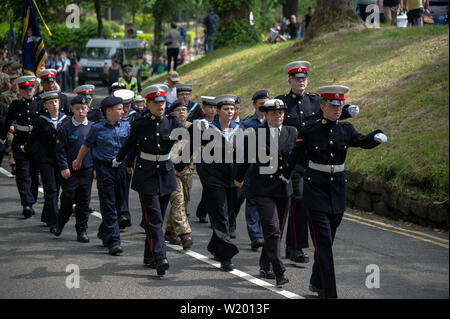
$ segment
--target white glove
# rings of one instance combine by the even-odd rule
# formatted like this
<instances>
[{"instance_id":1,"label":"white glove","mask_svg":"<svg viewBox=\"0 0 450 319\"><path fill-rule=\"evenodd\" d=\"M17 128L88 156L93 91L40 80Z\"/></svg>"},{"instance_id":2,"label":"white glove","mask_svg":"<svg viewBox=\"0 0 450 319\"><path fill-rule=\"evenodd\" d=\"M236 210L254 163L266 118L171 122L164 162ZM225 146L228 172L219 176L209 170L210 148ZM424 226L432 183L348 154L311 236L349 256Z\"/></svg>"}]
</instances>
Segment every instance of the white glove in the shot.
<instances>
[{"instance_id":1,"label":"white glove","mask_svg":"<svg viewBox=\"0 0 450 319\"><path fill-rule=\"evenodd\" d=\"M387 136L385 134L381 133L376 133L378 134L374 135L374 140L381 143L387 142Z\"/></svg>"},{"instance_id":2,"label":"white glove","mask_svg":"<svg viewBox=\"0 0 450 319\"><path fill-rule=\"evenodd\" d=\"M289 183L290 179L288 179L282 175L280 175L280 179L286 183Z\"/></svg>"},{"instance_id":3,"label":"white glove","mask_svg":"<svg viewBox=\"0 0 450 319\"><path fill-rule=\"evenodd\" d=\"M115 157L112 161L112 167L115 168L120 167L118 166L122 163L121 162L117 162Z\"/></svg>"},{"instance_id":4,"label":"white glove","mask_svg":"<svg viewBox=\"0 0 450 319\"><path fill-rule=\"evenodd\" d=\"M359 106L357 105L350 105L347 109L347 110L350 115L350 116L354 118L355 117L359 114Z\"/></svg>"},{"instance_id":5,"label":"white glove","mask_svg":"<svg viewBox=\"0 0 450 319\"><path fill-rule=\"evenodd\" d=\"M7 139L2 140L4 139L0 139L0 144L5 144L6 140Z\"/></svg>"}]
</instances>

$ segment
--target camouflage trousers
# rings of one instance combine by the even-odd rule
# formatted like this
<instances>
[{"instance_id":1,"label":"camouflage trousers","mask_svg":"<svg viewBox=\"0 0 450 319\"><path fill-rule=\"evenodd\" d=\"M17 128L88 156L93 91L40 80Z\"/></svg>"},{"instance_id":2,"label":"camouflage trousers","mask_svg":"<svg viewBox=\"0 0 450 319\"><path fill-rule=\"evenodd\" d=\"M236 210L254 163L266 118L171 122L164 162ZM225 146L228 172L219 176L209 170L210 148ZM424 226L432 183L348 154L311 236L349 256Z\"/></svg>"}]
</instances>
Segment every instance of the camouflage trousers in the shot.
<instances>
[{"instance_id":1,"label":"camouflage trousers","mask_svg":"<svg viewBox=\"0 0 450 319\"><path fill-rule=\"evenodd\" d=\"M166 232L170 232L174 233L178 236L191 233L191 228L189 222L187 218L186 211L187 206L190 200L190 194L192 187L193 182L193 178L192 174L185 174L181 174L176 176L177 184L177 189L171 194L170 198L171 208L169 213L167 217L166 226Z\"/></svg>"}]
</instances>

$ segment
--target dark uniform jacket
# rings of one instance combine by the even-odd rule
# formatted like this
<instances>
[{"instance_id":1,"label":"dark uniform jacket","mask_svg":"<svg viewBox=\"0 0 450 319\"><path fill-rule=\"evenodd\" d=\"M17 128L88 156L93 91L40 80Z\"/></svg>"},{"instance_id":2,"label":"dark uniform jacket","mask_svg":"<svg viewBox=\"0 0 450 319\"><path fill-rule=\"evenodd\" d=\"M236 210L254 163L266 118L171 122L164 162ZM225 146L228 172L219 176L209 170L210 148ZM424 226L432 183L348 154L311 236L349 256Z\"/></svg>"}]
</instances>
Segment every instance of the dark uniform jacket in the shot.
<instances>
[{"instance_id":1,"label":"dark uniform jacket","mask_svg":"<svg viewBox=\"0 0 450 319\"><path fill-rule=\"evenodd\" d=\"M20 100L14 100L9 107L8 112L7 118L4 126L0 134L0 139L6 139L7 134L12 123L15 121L17 125L28 126L30 131L25 132L20 130L16 128L14 132L14 138L12 144L12 149L17 152L19 157L22 152L19 146L25 144L31 132L32 127L34 119L40 115L42 110L40 106L37 102L34 97L28 100L22 97Z\"/></svg>"},{"instance_id":2,"label":"dark uniform jacket","mask_svg":"<svg viewBox=\"0 0 450 319\"><path fill-rule=\"evenodd\" d=\"M90 108L87 114L87 119L92 122L95 123L103 119L105 117L100 109Z\"/></svg>"},{"instance_id":3,"label":"dark uniform jacket","mask_svg":"<svg viewBox=\"0 0 450 319\"><path fill-rule=\"evenodd\" d=\"M296 127L299 132L304 127L309 120L316 119L321 116L322 112L320 108L320 102L321 100L320 95L314 93L306 92L301 96L294 94L292 90L287 94L277 96L276 99L281 99L287 107L284 117L283 125ZM304 173L308 163L297 163L296 168L297 172ZM344 105L340 121L351 117L347 112L348 105Z\"/></svg>"},{"instance_id":4,"label":"dark uniform jacket","mask_svg":"<svg viewBox=\"0 0 450 319\"><path fill-rule=\"evenodd\" d=\"M68 97L64 94L60 92L58 93L59 99L59 109L65 114L69 116L72 114L71 111L71 106L69 102ZM43 103L43 100L39 97L41 96L36 96L36 100L40 106L43 111L45 110Z\"/></svg>"},{"instance_id":5,"label":"dark uniform jacket","mask_svg":"<svg viewBox=\"0 0 450 319\"><path fill-rule=\"evenodd\" d=\"M133 162L134 155L137 155L132 180L131 188L139 193L147 195L158 195L162 196L172 193L177 187L174 166L171 160L163 161L151 161L140 158L140 152L156 155L164 155L169 154L175 141L170 139L171 131L176 128L184 127L177 117L168 115L157 117L150 113L148 113L143 117L136 119L131 125L130 135L116 156L116 160L120 162L124 161L129 153L130 157L128 163Z\"/></svg>"},{"instance_id":6,"label":"dark uniform jacket","mask_svg":"<svg viewBox=\"0 0 450 319\"><path fill-rule=\"evenodd\" d=\"M56 138L57 132L63 124L70 120L70 118L61 112L59 114L56 129L50 119L48 112L44 112L44 114L36 118L33 122L33 129L26 142L24 145L25 152L30 152L34 146L36 149L34 156L37 161L46 163L55 164L57 163L56 154Z\"/></svg>"},{"instance_id":7,"label":"dark uniform jacket","mask_svg":"<svg viewBox=\"0 0 450 319\"><path fill-rule=\"evenodd\" d=\"M374 140L374 135L383 131L377 130L367 135L359 134L351 124L344 122L335 121L335 122L324 119L310 120L299 133L297 139L296 147L289 157L287 167L284 176L289 178L293 169L293 165L299 161L307 163L311 161L317 164L332 165L339 165L345 163L347 151L349 147L360 147L366 149L374 148L381 143ZM312 210L316 210L332 214L340 214L344 212L346 208L346 177L345 172L330 173L320 171L307 167L304 177L304 191L303 195L305 207Z\"/></svg>"},{"instance_id":8,"label":"dark uniform jacket","mask_svg":"<svg viewBox=\"0 0 450 319\"><path fill-rule=\"evenodd\" d=\"M5 125L6 120L8 111L8 105L4 103L0 102L0 132L4 130L3 129ZM6 140L5 143L0 142L0 153L5 151L6 149Z\"/></svg>"},{"instance_id":9,"label":"dark uniform jacket","mask_svg":"<svg viewBox=\"0 0 450 319\"><path fill-rule=\"evenodd\" d=\"M249 175L251 186L248 190L252 196L277 197L288 197L292 195L292 182L286 183L280 179L280 177L286 167L286 163L289 155L295 147L297 134L297 129L293 127L282 125L278 141L278 152L276 156L278 157L278 168L276 172L272 174L260 174L260 167L269 166L271 162L262 164L257 157L255 164L251 165L250 163L237 164L237 170L235 179L239 182L243 181L247 170L250 168ZM267 123L266 121L262 127L266 130L265 142L266 148L266 154L270 155L270 142L271 134ZM259 133L258 129L255 129L257 138L256 145L261 145ZM245 151L248 152L248 139L246 136L245 141ZM248 155L244 157L248 158Z\"/></svg>"},{"instance_id":10,"label":"dark uniform jacket","mask_svg":"<svg viewBox=\"0 0 450 319\"><path fill-rule=\"evenodd\" d=\"M203 112L201 107L199 104L189 100L188 109L187 121L192 123L195 120L200 118L203 114Z\"/></svg>"}]
</instances>

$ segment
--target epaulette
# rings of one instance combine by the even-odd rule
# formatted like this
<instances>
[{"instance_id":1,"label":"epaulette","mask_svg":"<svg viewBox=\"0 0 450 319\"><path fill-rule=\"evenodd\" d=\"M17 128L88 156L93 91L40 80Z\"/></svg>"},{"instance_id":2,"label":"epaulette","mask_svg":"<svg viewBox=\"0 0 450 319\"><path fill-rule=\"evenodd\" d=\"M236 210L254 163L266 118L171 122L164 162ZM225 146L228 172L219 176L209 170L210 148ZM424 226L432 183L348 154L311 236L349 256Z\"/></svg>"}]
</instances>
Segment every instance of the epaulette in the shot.
<instances>
[{"instance_id":1,"label":"epaulette","mask_svg":"<svg viewBox=\"0 0 450 319\"><path fill-rule=\"evenodd\" d=\"M317 93L309 92L306 92L307 95L312 96L321 96Z\"/></svg>"}]
</instances>

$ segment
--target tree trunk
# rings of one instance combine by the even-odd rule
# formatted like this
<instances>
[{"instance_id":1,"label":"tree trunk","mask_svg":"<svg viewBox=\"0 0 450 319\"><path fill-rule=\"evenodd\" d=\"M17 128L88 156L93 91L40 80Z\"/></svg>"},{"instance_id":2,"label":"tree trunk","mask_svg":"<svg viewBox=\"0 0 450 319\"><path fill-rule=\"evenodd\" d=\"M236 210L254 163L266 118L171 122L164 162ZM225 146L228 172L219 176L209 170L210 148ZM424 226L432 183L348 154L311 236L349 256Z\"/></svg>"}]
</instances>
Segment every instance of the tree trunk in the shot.
<instances>
[{"instance_id":1,"label":"tree trunk","mask_svg":"<svg viewBox=\"0 0 450 319\"><path fill-rule=\"evenodd\" d=\"M337 31L342 29L357 28L361 28L362 24L354 8L354 0L317 0L317 4L315 12L309 25L305 37L306 40L312 39L320 34L330 32Z\"/></svg>"},{"instance_id":2,"label":"tree trunk","mask_svg":"<svg viewBox=\"0 0 450 319\"><path fill-rule=\"evenodd\" d=\"M165 8L163 0L157 0L154 4L152 8L153 13L152 13L155 20L154 33L154 45L152 49L152 59L153 65L162 54L161 46L163 43L164 36L163 27L163 23Z\"/></svg>"},{"instance_id":3,"label":"tree trunk","mask_svg":"<svg viewBox=\"0 0 450 319\"><path fill-rule=\"evenodd\" d=\"M289 20L291 15L295 15L297 17L297 21L300 20L297 16L298 12L298 0L286 0L284 4L283 5L283 17L285 17Z\"/></svg>"},{"instance_id":4,"label":"tree trunk","mask_svg":"<svg viewBox=\"0 0 450 319\"><path fill-rule=\"evenodd\" d=\"M103 27L101 9L101 0L94 0L95 6L95 10L97 18L98 26L98 30L97 34L99 38L102 38L103 36Z\"/></svg>"}]
</instances>

